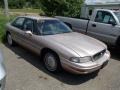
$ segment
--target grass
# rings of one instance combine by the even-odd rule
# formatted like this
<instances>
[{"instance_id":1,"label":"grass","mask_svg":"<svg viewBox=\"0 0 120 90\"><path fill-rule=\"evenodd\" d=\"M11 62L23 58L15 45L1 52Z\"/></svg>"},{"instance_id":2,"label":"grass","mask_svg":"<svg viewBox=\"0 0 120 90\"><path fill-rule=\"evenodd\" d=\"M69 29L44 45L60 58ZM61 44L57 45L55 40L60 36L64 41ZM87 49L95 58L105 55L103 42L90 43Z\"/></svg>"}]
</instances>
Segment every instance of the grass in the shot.
<instances>
[{"instance_id":1,"label":"grass","mask_svg":"<svg viewBox=\"0 0 120 90\"><path fill-rule=\"evenodd\" d=\"M5 33L5 25L8 20L3 14L0 14L0 41L4 41L3 40Z\"/></svg>"},{"instance_id":2,"label":"grass","mask_svg":"<svg viewBox=\"0 0 120 90\"><path fill-rule=\"evenodd\" d=\"M44 11L43 11L40 9L33 9L29 8L25 8L23 9L9 9L9 11L15 13L13 12L18 13L16 12L21 13L33 13L41 15L44 15L45 14Z\"/></svg>"},{"instance_id":3,"label":"grass","mask_svg":"<svg viewBox=\"0 0 120 90\"><path fill-rule=\"evenodd\" d=\"M44 11L40 9L36 9L28 8L24 8L22 9L9 9L9 12L12 13L13 16L14 14L17 15L17 14L20 15L25 13L29 13L33 14L31 13L41 15L45 15ZM3 13L4 11L1 7L0 9L0 13Z\"/></svg>"},{"instance_id":4,"label":"grass","mask_svg":"<svg viewBox=\"0 0 120 90\"><path fill-rule=\"evenodd\" d=\"M3 11L0 7L0 13Z\"/></svg>"},{"instance_id":5,"label":"grass","mask_svg":"<svg viewBox=\"0 0 120 90\"><path fill-rule=\"evenodd\" d=\"M30 13L42 13L44 12L40 9L34 9L28 8L25 8L21 9L9 9L10 12L17 12ZM0 12L3 12L3 10L4 9L0 8Z\"/></svg>"},{"instance_id":6,"label":"grass","mask_svg":"<svg viewBox=\"0 0 120 90\"><path fill-rule=\"evenodd\" d=\"M21 12L34 13L39 13L43 10L37 9L26 8L24 9L10 9L10 12Z\"/></svg>"},{"instance_id":7,"label":"grass","mask_svg":"<svg viewBox=\"0 0 120 90\"><path fill-rule=\"evenodd\" d=\"M5 40L5 26L7 22L13 18L14 18L14 16L10 16L10 18L7 18L4 14L0 13L0 42L1 42Z\"/></svg>"}]
</instances>

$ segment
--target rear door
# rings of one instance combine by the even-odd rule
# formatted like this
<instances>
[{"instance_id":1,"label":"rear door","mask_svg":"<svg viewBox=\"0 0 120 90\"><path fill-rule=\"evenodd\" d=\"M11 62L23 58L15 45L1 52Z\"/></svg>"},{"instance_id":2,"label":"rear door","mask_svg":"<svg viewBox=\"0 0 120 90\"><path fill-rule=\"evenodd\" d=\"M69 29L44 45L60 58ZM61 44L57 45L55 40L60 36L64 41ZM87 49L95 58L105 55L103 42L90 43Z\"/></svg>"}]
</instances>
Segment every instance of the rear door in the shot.
<instances>
[{"instance_id":1,"label":"rear door","mask_svg":"<svg viewBox=\"0 0 120 90\"><path fill-rule=\"evenodd\" d=\"M117 36L119 32L118 33L119 29L118 31L119 27L117 25L113 25L109 22L111 21L115 23L116 23L116 21L112 14L108 12L104 11L98 11L96 17L95 16L95 21L90 21L88 31L88 35L89 35L96 38L109 44L110 44L114 45L116 41Z\"/></svg>"},{"instance_id":2,"label":"rear door","mask_svg":"<svg viewBox=\"0 0 120 90\"><path fill-rule=\"evenodd\" d=\"M10 25L13 26L9 29L12 29L10 31L12 32L10 32L12 36L13 39L18 43L22 45L25 45L24 41L25 43L24 37L24 33L23 26L25 19L24 17L19 17Z\"/></svg>"}]
</instances>

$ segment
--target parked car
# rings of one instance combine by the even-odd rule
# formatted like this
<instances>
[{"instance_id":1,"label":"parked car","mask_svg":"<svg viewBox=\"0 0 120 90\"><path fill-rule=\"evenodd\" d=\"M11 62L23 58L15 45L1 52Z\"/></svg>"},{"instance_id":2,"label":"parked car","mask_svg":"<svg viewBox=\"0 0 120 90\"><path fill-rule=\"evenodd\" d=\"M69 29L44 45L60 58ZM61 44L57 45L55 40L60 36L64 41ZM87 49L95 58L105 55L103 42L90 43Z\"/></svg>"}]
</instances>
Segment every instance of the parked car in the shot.
<instances>
[{"instance_id":1,"label":"parked car","mask_svg":"<svg viewBox=\"0 0 120 90\"><path fill-rule=\"evenodd\" d=\"M59 20L54 18L45 17L33 16L19 16L21 17L17 17L13 22L7 24L6 29L6 34L8 43L10 46L14 45L15 42L25 47L39 55L43 58L45 68L51 72L56 72L60 70L63 68L73 73L80 74L85 74L93 72L99 69L103 66L104 63L108 62L110 55L109 51L107 50L107 46L103 43L95 39L85 35L75 32L72 31L69 27Z\"/></svg>"},{"instance_id":2,"label":"parked car","mask_svg":"<svg viewBox=\"0 0 120 90\"><path fill-rule=\"evenodd\" d=\"M103 9L98 9L94 10L94 11L89 21L89 18L88 20L86 19L79 19L66 17L56 16L56 18L57 18L64 22L68 25L74 30L78 32L83 33L95 38L100 40L106 43L111 46L120 46L120 12L118 11Z\"/></svg>"},{"instance_id":3,"label":"parked car","mask_svg":"<svg viewBox=\"0 0 120 90\"><path fill-rule=\"evenodd\" d=\"M3 58L1 51L0 52L0 90L4 90L5 89L6 77L6 72L4 63Z\"/></svg>"}]
</instances>

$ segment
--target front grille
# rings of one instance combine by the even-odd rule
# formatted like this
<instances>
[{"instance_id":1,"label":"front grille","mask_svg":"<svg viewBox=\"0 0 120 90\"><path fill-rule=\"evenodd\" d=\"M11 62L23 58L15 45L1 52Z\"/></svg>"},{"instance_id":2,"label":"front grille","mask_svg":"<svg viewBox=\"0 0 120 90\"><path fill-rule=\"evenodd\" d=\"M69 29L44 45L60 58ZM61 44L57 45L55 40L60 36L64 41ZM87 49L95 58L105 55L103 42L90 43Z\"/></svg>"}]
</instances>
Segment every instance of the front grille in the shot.
<instances>
[{"instance_id":1,"label":"front grille","mask_svg":"<svg viewBox=\"0 0 120 90\"><path fill-rule=\"evenodd\" d=\"M102 51L98 53L93 56L93 60L95 61L99 59L105 54L106 50L105 48L103 51L102 49Z\"/></svg>"}]
</instances>

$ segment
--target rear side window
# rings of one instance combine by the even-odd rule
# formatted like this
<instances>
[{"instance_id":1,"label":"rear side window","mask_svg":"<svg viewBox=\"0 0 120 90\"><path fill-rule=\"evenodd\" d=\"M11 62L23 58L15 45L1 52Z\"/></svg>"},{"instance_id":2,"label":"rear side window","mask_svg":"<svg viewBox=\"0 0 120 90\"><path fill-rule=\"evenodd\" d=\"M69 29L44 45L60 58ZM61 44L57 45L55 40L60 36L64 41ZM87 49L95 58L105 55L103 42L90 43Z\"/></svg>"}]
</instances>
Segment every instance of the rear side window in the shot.
<instances>
[{"instance_id":1,"label":"rear side window","mask_svg":"<svg viewBox=\"0 0 120 90\"><path fill-rule=\"evenodd\" d=\"M21 29L23 28L23 25L25 18L21 17L17 18L12 24L13 26L18 28Z\"/></svg>"}]
</instances>

